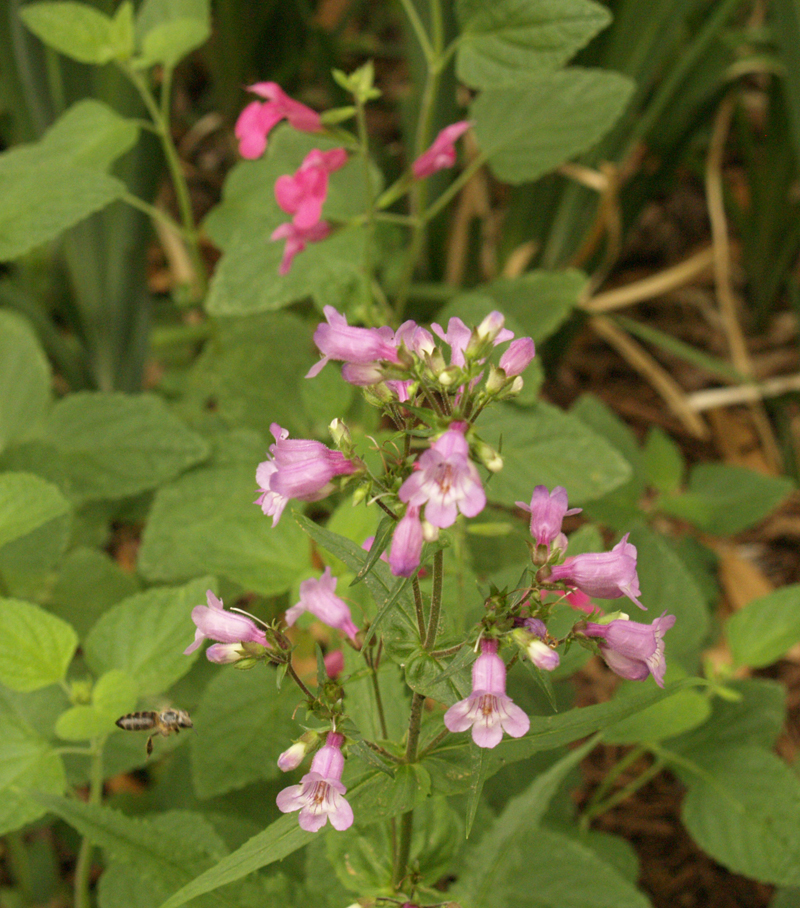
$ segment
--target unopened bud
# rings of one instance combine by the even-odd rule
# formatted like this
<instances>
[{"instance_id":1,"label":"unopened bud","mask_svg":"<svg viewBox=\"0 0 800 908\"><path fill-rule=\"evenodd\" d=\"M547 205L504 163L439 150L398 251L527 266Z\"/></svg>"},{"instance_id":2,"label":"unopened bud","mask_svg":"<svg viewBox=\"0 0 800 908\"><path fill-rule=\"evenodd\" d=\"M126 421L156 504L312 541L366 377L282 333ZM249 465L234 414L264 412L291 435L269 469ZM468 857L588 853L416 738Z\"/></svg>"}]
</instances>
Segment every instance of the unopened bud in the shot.
<instances>
[{"instance_id":1,"label":"unopened bud","mask_svg":"<svg viewBox=\"0 0 800 908\"><path fill-rule=\"evenodd\" d=\"M486 316L475 330L467 348L467 352L472 352L470 348L474 345L478 347L494 341L503 329L505 319L503 314L497 311L492 311Z\"/></svg>"},{"instance_id":2,"label":"unopened bud","mask_svg":"<svg viewBox=\"0 0 800 908\"><path fill-rule=\"evenodd\" d=\"M431 543L437 541L439 537L439 528L430 523L423 518L421 522L422 528L423 539L427 542Z\"/></svg>"},{"instance_id":3,"label":"unopened bud","mask_svg":"<svg viewBox=\"0 0 800 908\"><path fill-rule=\"evenodd\" d=\"M320 738L319 733L312 731L308 731L297 740L285 751L281 753L277 761L278 766L281 771L286 772L293 770L300 766L305 757L316 745Z\"/></svg>"},{"instance_id":4,"label":"unopened bud","mask_svg":"<svg viewBox=\"0 0 800 908\"><path fill-rule=\"evenodd\" d=\"M351 436L348 427L341 419L337 418L330 423L329 428L330 433L336 447L347 456L352 450L353 446Z\"/></svg>"},{"instance_id":5,"label":"unopened bud","mask_svg":"<svg viewBox=\"0 0 800 908\"><path fill-rule=\"evenodd\" d=\"M452 367L447 367L438 372L437 377L440 384L445 387L449 387L458 382L462 375L462 371L459 367L451 366Z\"/></svg>"},{"instance_id":6,"label":"unopened bud","mask_svg":"<svg viewBox=\"0 0 800 908\"><path fill-rule=\"evenodd\" d=\"M474 450L479 460L489 471L494 473L500 471L503 466L503 459L499 453L493 448L477 438L473 443Z\"/></svg>"},{"instance_id":7,"label":"unopened bud","mask_svg":"<svg viewBox=\"0 0 800 908\"><path fill-rule=\"evenodd\" d=\"M506 400L517 396L522 390L524 386L524 382L521 376L517 376L501 391L499 393L497 399L500 400Z\"/></svg>"},{"instance_id":8,"label":"unopened bud","mask_svg":"<svg viewBox=\"0 0 800 908\"><path fill-rule=\"evenodd\" d=\"M511 632L515 642L535 666L541 670L552 671L558 667L560 660L558 653L537 635L526 628L519 628Z\"/></svg>"}]
</instances>

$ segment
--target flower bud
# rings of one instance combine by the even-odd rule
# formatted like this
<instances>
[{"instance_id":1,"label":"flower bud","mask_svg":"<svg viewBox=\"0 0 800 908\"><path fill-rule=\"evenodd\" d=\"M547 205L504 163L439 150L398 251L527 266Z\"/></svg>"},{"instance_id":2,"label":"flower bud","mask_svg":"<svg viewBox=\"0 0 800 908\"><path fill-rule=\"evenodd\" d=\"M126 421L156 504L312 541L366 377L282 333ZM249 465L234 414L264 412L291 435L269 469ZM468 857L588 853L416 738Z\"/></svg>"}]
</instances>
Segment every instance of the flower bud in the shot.
<instances>
[{"instance_id":1,"label":"flower bud","mask_svg":"<svg viewBox=\"0 0 800 908\"><path fill-rule=\"evenodd\" d=\"M528 619L525 627L516 629L511 633L515 643L536 667L545 671L553 671L560 663L560 658L557 652L545 642L536 631L539 625L546 632L543 622L533 619Z\"/></svg>"},{"instance_id":2,"label":"flower bud","mask_svg":"<svg viewBox=\"0 0 800 908\"><path fill-rule=\"evenodd\" d=\"M490 472L495 473L500 471L503 466L503 459L499 453L493 448L481 440L477 439L473 443L473 448L479 460Z\"/></svg>"},{"instance_id":3,"label":"flower bud","mask_svg":"<svg viewBox=\"0 0 800 908\"><path fill-rule=\"evenodd\" d=\"M286 772L293 770L299 767L305 757L316 745L320 737L318 733L314 731L308 731L290 746L287 750L280 754L277 764L281 771Z\"/></svg>"},{"instance_id":4,"label":"flower bud","mask_svg":"<svg viewBox=\"0 0 800 908\"><path fill-rule=\"evenodd\" d=\"M336 447L344 453L348 453L352 451L353 445L349 430L345 423L339 418L335 418L329 425L329 431Z\"/></svg>"}]
</instances>

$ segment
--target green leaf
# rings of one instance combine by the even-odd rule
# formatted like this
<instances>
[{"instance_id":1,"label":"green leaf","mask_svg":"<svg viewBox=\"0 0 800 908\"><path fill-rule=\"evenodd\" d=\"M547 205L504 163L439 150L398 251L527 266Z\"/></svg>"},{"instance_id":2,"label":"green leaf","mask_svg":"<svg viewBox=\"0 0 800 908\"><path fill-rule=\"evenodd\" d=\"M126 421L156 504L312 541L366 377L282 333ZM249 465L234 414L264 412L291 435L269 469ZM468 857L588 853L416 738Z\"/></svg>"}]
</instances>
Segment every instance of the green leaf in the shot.
<instances>
[{"instance_id":1,"label":"green leaf","mask_svg":"<svg viewBox=\"0 0 800 908\"><path fill-rule=\"evenodd\" d=\"M482 152L488 157L491 170L500 179L513 184L533 181L564 162L589 149L612 127L623 111L633 90L633 82L613 72L573 68L553 73L517 86L484 91L470 107L470 119L475 122L475 133Z\"/></svg>"},{"instance_id":2,"label":"green leaf","mask_svg":"<svg viewBox=\"0 0 800 908\"><path fill-rule=\"evenodd\" d=\"M0 547L27 535L47 523L70 512L70 505L54 485L32 474L8 472L0 475Z\"/></svg>"},{"instance_id":3,"label":"green leaf","mask_svg":"<svg viewBox=\"0 0 800 908\"><path fill-rule=\"evenodd\" d=\"M50 367L33 330L27 320L10 311L0 310L0 452L11 442L28 440L39 429L50 401L51 393L51 380Z\"/></svg>"},{"instance_id":4,"label":"green leaf","mask_svg":"<svg viewBox=\"0 0 800 908\"><path fill-rule=\"evenodd\" d=\"M163 484L207 457L209 452L206 442L171 413L160 399L155 396L81 392L64 397L52 410L45 427L45 438L57 451L74 495L81 500L115 499L136 494Z\"/></svg>"},{"instance_id":5,"label":"green leaf","mask_svg":"<svg viewBox=\"0 0 800 908\"><path fill-rule=\"evenodd\" d=\"M471 748L471 780L467 795L467 802L465 824L465 836L469 838L480 803L481 796L488 771L488 757L486 749L476 746L473 741Z\"/></svg>"},{"instance_id":6,"label":"green leaf","mask_svg":"<svg viewBox=\"0 0 800 908\"><path fill-rule=\"evenodd\" d=\"M3 743L0 753L0 790L3 794L0 804L0 834L6 833L35 820L47 811L25 793L30 790L59 794L64 791L66 780L62 759L52 748L48 741L32 730L24 721L3 711L0 715L0 739Z\"/></svg>"},{"instance_id":7,"label":"green leaf","mask_svg":"<svg viewBox=\"0 0 800 908\"><path fill-rule=\"evenodd\" d=\"M115 668L126 673L135 680L142 698L148 698L166 691L189 671L200 651L184 656L183 651L192 641L195 629L191 619L191 608L206 602L206 590L214 584L212 578L202 577L182 587L150 589L127 598L104 614L91 630L83 647L84 657L97 676Z\"/></svg>"},{"instance_id":8,"label":"green leaf","mask_svg":"<svg viewBox=\"0 0 800 908\"><path fill-rule=\"evenodd\" d=\"M0 599L0 681L15 691L30 691L63 681L78 643L77 634L69 624L35 605L14 599Z\"/></svg>"},{"instance_id":9,"label":"green leaf","mask_svg":"<svg viewBox=\"0 0 800 908\"><path fill-rule=\"evenodd\" d=\"M117 8L112 21L112 40L116 49L115 57L120 60L128 60L134 52L134 10L132 0L123 0Z\"/></svg>"},{"instance_id":10,"label":"green leaf","mask_svg":"<svg viewBox=\"0 0 800 908\"><path fill-rule=\"evenodd\" d=\"M523 760L537 752L556 748L588 736L669 697L695 682L687 680L660 690L654 686L640 687L630 698L573 710L547 717L532 716L530 731L519 739L504 738L490 755L488 776L498 772L503 766ZM453 735L442 745L424 759L422 765L427 768L431 776L434 793L455 794L468 790L470 783L470 745L463 735Z\"/></svg>"},{"instance_id":11,"label":"green leaf","mask_svg":"<svg viewBox=\"0 0 800 908\"><path fill-rule=\"evenodd\" d=\"M484 835L464 856L465 875L458 883L455 895L472 904L515 907L522 904L547 908L585 908L596 905L632 906L644 908L649 904L634 886L582 844L539 826L542 817L566 776L598 742L591 740L566 756L536 779L524 793L512 799ZM532 854L547 854L547 860L531 860Z\"/></svg>"},{"instance_id":12,"label":"green leaf","mask_svg":"<svg viewBox=\"0 0 800 908\"><path fill-rule=\"evenodd\" d=\"M193 717L197 732L192 738L190 746L193 784L199 798L208 798L240 788L256 780L278 778L281 774L276 762L279 755L299 733L298 727L292 720L292 715L301 698L294 686L287 683L279 694L275 689L274 668L258 665L248 671L223 670L206 687Z\"/></svg>"},{"instance_id":13,"label":"green leaf","mask_svg":"<svg viewBox=\"0 0 800 908\"><path fill-rule=\"evenodd\" d=\"M450 706L468 696L470 692L470 666L473 660L473 654L469 646L464 646L455 656L448 660L435 657L420 647L416 640L409 645L407 657L403 652L406 683L415 691ZM399 651L394 658L401 656Z\"/></svg>"},{"instance_id":14,"label":"green leaf","mask_svg":"<svg viewBox=\"0 0 800 908\"><path fill-rule=\"evenodd\" d=\"M136 27L137 36L142 52L141 65L159 63L173 67L192 50L204 44L210 34L210 5L208 0L145 0L137 14Z\"/></svg>"},{"instance_id":15,"label":"green leaf","mask_svg":"<svg viewBox=\"0 0 800 908\"><path fill-rule=\"evenodd\" d=\"M256 495L255 463L216 466L194 471L157 491L139 552L139 570L150 580L184 580L207 570L264 595L276 595L286 591L309 570L308 543L287 509L276 528L253 502Z\"/></svg>"},{"instance_id":16,"label":"green leaf","mask_svg":"<svg viewBox=\"0 0 800 908\"><path fill-rule=\"evenodd\" d=\"M123 599L137 592L139 585L135 576L122 570L116 561L99 549L79 547L70 551L60 564L58 573L46 603L48 610L64 618L69 618L81 639L85 638L89 630L104 612Z\"/></svg>"},{"instance_id":17,"label":"green leaf","mask_svg":"<svg viewBox=\"0 0 800 908\"><path fill-rule=\"evenodd\" d=\"M693 838L711 857L733 872L777 885L800 886L800 841L796 833L800 823L800 782L794 772L774 754L753 746L742 746L716 755L711 773L693 777L688 795L683 805L682 819Z\"/></svg>"},{"instance_id":18,"label":"green leaf","mask_svg":"<svg viewBox=\"0 0 800 908\"><path fill-rule=\"evenodd\" d=\"M311 148L329 149L341 143L289 129L277 129L271 136L266 155L257 161L241 163L232 170L226 181L223 200L204 223L208 232L225 253L215 272L207 302L207 310L214 315L246 315L279 308L312 294L338 303L342 294L361 294L363 256L366 233L364 227L344 227L322 242L310 244L295 261L287 276L278 276L278 269L283 253L283 242L272 242L268 239L278 225L287 221L287 216L278 206L274 196L274 183L279 176L296 171ZM367 203L363 164L354 157L343 169L331 175L328 194L323 211L323 218L332 221L345 221L363 212ZM380 177L376 172L372 180L377 186Z\"/></svg>"},{"instance_id":19,"label":"green leaf","mask_svg":"<svg viewBox=\"0 0 800 908\"><path fill-rule=\"evenodd\" d=\"M305 374L317 358L311 338L311 324L292 315L278 311L248 318L219 319L214 341L206 346L187 374L185 394L190 397L195 409L205 413L211 408L229 427L247 427L259 432L262 437L271 439L270 426L275 423L302 437L308 437L310 427L303 408L298 405L298 389L307 385L314 389L315 383L304 379ZM331 418L329 414L324 426L326 430ZM337 382L340 389L343 384L339 378Z\"/></svg>"},{"instance_id":20,"label":"green leaf","mask_svg":"<svg viewBox=\"0 0 800 908\"><path fill-rule=\"evenodd\" d=\"M795 487L794 481L786 477L767 476L743 467L723 464L703 463L691 469L687 493L659 500L659 509L666 513L687 520L705 532L720 536L730 535L751 527L765 517L786 498Z\"/></svg>"},{"instance_id":21,"label":"green leaf","mask_svg":"<svg viewBox=\"0 0 800 908\"><path fill-rule=\"evenodd\" d=\"M68 823L102 849L115 861L135 864L140 872L147 877L166 878L180 884L188 881L207 867L211 859L219 858L221 849L218 839L208 827L208 821L200 815L182 811L160 817L154 820L128 817L119 810L56 796L39 794L35 798L45 808ZM224 904L231 904L227 899Z\"/></svg>"},{"instance_id":22,"label":"green leaf","mask_svg":"<svg viewBox=\"0 0 800 908\"><path fill-rule=\"evenodd\" d=\"M679 447L660 427L653 427L648 433L643 452L643 465L649 481L659 492L670 493L677 491L682 482L685 468L685 463Z\"/></svg>"},{"instance_id":23,"label":"green leaf","mask_svg":"<svg viewBox=\"0 0 800 908\"><path fill-rule=\"evenodd\" d=\"M105 735L113 731L116 719L132 711L135 707L138 695L138 688L133 678L124 672L117 670L111 670L98 679L92 691L92 705L76 705L62 713L56 724L56 733L61 739L74 741L91 739L95 737Z\"/></svg>"},{"instance_id":24,"label":"green leaf","mask_svg":"<svg viewBox=\"0 0 800 908\"><path fill-rule=\"evenodd\" d=\"M473 0L460 0L457 9L462 26L456 62L456 73L462 81L475 88L483 88L518 85L520 81L534 77L559 67L566 62L596 34L610 23L611 17L606 8L587 0Z\"/></svg>"},{"instance_id":25,"label":"green leaf","mask_svg":"<svg viewBox=\"0 0 800 908\"><path fill-rule=\"evenodd\" d=\"M30 4L21 9L19 14L24 23L41 41L68 57L82 63L105 64L118 57L118 49L111 17L87 4L63 0L57 2L43 2Z\"/></svg>"},{"instance_id":26,"label":"green leaf","mask_svg":"<svg viewBox=\"0 0 800 908\"><path fill-rule=\"evenodd\" d=\"M753 601L730 617L725 626L725 633L736 664L759 668L769 665L776 661L800 639L800 584L793 584Z\"/></svg>"},{"instance_id":27,"label":"green leaf","mask_svg":"<svg viewBox=\"0 0 800 908\"><path fill-rule=\"evenodd\" d=\"M15 171L4 167L0 158L0 262L15 259L54 239L65 230L123 196L127 189L120 180L95 170L57 165L47 166L47 180L42 180L41 173L31 168L21 168Z\"/></svg>"},{"instance_id":28,"label":"green leaf","mask_svg":"<svg viewBox=\"0 0 800 908\"><path fill-rule=\"evenodd\" d=\"M104 172L110 164L134 145L140 132L138 124L119 116L105 104L92 100L84 100L72 106L45 134L39 142L20 146L0 155L0 260L13 259L55 238L62 232L126 193L126 187L122 182ZM42 173L47 173L47 180L42 180Z\"/></svg>"},{"instance_id":29,"label":"green leaf","mask_svg":"<svg viewBox=\"0 0 800 908\"><path fill-rule=\"evenodd\" d=\"M568 489L571 504L577 505L595 499L626 481L631 476L631 467L615 449L576 418L544 403L523 411L510 405L499 405L484 414L477 425L481 436L495 446L502 437L503 470L493 476L487 488L489 500L511 504L518 500L529 502L534 487L540 483L550 487L561 485Z\"/></svg>"}]
</instances>

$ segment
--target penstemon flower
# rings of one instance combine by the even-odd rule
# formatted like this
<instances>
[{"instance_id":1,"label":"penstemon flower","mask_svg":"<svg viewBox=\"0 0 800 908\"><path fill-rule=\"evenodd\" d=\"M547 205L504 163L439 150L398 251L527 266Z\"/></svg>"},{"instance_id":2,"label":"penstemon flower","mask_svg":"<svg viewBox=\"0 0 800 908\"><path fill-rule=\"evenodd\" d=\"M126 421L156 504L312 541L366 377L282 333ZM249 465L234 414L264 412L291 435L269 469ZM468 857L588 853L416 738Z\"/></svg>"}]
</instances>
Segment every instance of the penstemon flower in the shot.
<instances>
[{"instance_id":1,"label":"penstemon flower","mask_svg":"<svg viewBox=\"0 0 800 908\"><path fill-rule=\"evenodd\" d=\"M546 671L553 671L560 665L560 655L544 641L547 633L545 623L539 619L528 618L523 621L523 626L513 631L512 636L517 644L537 668Z\"/></svg>"},{"instance_id":2,"label":"penstemon flower","mask_svg":"<svg viewBox=\"0 0 800 908\"><path fill-rule=\"evenodd\" d=\"M325 306L323 310L327 323L319 324L314 334L314 342L323 355L322 359L308 371L306 378L314 378L331 359L359 365L373 364L382 360L397 364L399 360L396 348L392 342L392 331L384 332L378 329L348 326L346 317L342 315L332 306Z\"/></svg>"},{"instance_id":3,"label":"penstemon flower","mask_svg":"<svg viewBox=\"0 0 800 908\"><path fill-rule=\"evenodd\" d=\"M588 623L582 631L585 636L599 638L601 655L613 672L627 680L645 680L650 674L659 686L663 688L663 680L666 669L664 634L674 625L676 617L665 613L648 625L631 621L627 615L604 624Z\"/></svg>"},{"instance_id":4,"label":"penstemon flower","mask_svg":"<svg viewBox=\"0 0 800 908\"><path fill-rule=\"evenodd\" d=\"M420 563L423 541L423 530L418 506L409 505L405 514L398 523L393 535L389 558L389 562L392 573L396 576L409 577L413 575Z\"/></svg>"},{"instance_id":5,"label":"penstemon flower","mask_svg":"<svg viewBox=\"0 0 800 908\"><path fill-rule=\"evenodd\" d=\"M314 755L309 773L305 774L300 783L283 789L278 795L276 801L278 808L285 813L299 810L299 826L306 831L315 832L322 828L329 820L334 828L341 831L350 827L354 820L352 809L344 796L347 790L340 780L344 766L344 758L341 752L344 736L335 732L327 734L326 744Z\"/></svg>"},{"instance_id":6,"label":"penstemon flower","mask_svg":"<svg viewBox=\"0 0 800 908\"><path fill-rule=\"evenodd\" d=\"M444 717L445 726L452 732L463 732L471 727L473 740L480 747L493 748L499 744L504 732L516 738L525 734L530 728L530 718L505 694L506 668L502 659L497 653L498 645L496 641L484 640L481 644L481 654L473 665L472 676L472 692L468 697L449 708Z\"/></svg>"},{"instance_id":7,"label":"penstemon flower","mask_svg":"<svg viewBox=\"0 0 800 908\"><path fill-rule=\"evenodd\" d=\"M548 551L554 542L562 552L566 550L566 539L561 532L563 517L580 513L580 508L568 509L568 501L566 489L560 486L555 487L550 493L544 485L535 486L529 506L522 502L516 502L517 506L530 513L530 531L537 544L546 546Z\"/></svg>"},{"instance_id":8,"label":"penstemon flower","mask_svg":"<svg viewBox=\"0 0 800 908\"><path fill-rule=\"evenodd\" d=\"M345 601L334 594L338 580L332 576L331 567L326 567L322 576L318 579L310 578L300 583L300 601L286 611L286 621L289 626L294 625L300 615L308 611L325 624L346 634L354 642L359 629L353 623L349 607Z\"/></svg>"},{"instance_id":9,"label":"penstemon flower","mask_svg":"<svg viewBox=\"0 0 800 908\"><path fill-rule=\"evenodd\" d=\"M582 554L567 558L562 565L552 566L549 581L563 581L569 585L573 585L590 597L610 599L626 596L642 609L647 610L639 601L640 591L636 567L637 551L634 545L629 542L627 533L610 552Z\"/></svg>"},{"instance_id":10,"label":"penstemon flower","mask_svg":"<svg viewBox=\"0 0 800 908\"><path fill-rule=\"evenodd\" d=\"M415 472L405 480L398 493L400 500L412 506L425 506L425 520L435 527L446 528L454 524L459 511L467 517L476 516L485 507L486 498L476 466L469 460L469 445L464 436L467 424L455 421L420 457L414 467Z\"/></svg>"},{"instance_id":11,"label":"penstemon flower","mask_svg":"<svg viewBox=\"0 0 800 908\"><path fill-rule=\"evenodd\" d=\"M535 343L530 337L521 337L512 341L502 355L499 362L499 366L505 373L507 377L515 377L527 369L535 355Z\"/></svg>"},{"instance_id":12,"label":"penstemon flower","mask_svg":"<svg viewBox=\"0 0 800 908\"><path fill-rule=\"evenodd\" d=\"M319 115L314 111L286 95L276 82L262 82L248 86L247 90L267 100L266 102L253 101L242 110L235 125L235 134L239 142L239 150L242 157L248 159L256 159L265 152L268 134L280 120L287 119L292 127L302 132L317 132L323 128Z\"/></svg>"},{"instance_id":13,"label":"penstemon flower","mask_svg":"<svg viewBox=\"0 0 800 908\"><path fill-rule=\"evenodd\" d=\"M196 626L195 640L184 650L184 654L190 654L198 648L204 639L214 640L219 642L208 649L207 654L210 661L220 663L235 662L242 658L240 645L245 642L268 646L265 634L250 618L224 610L222 602L211 590L207 590L207 606L199 605L192 609L191 617Z\"/></svg>"},{"instance_id":14,"label":"penstemon flower","mask_svg":"<svg viewBox=\"0 0 800 908\"><path fill-rule=\"evenodd\" d=\"M329 484L334 476L352 474L358 466L340 452L331 450L316 440L288 439L288 431L273 422L270 428L276 442L268 448L272 457L258 465L256 476L261 492L255 502L261 506L264 513L273 517L273 527L277 523L288 501L293 498L304 501L318 500L330 492Z\"/></svg>"}]
</instances>

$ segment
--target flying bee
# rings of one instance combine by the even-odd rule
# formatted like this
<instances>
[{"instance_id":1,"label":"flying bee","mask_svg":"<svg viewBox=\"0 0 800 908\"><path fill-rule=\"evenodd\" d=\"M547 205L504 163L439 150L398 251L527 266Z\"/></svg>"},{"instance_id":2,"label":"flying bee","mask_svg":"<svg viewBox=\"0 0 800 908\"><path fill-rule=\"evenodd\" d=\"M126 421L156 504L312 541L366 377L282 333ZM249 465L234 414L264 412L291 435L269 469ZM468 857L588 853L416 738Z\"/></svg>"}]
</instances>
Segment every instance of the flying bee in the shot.
<instances>
[{"instance_id":1,"label":"flying bee","mask_svg":"<svg viewBox=\"0 0 800 908\"><path fill-rule=\"evenodd\" d=\"M122 729L134 731L155 729L147 739L146 752L149 757L153 753L153 739L158 735L168 737L173 731L177 735L181 728L193 728L193 723L187 711L177 709L166 709L162 711L143 711L131 713L123 716L116 720L116 725Z\"/></svg>"}]
</instances>

